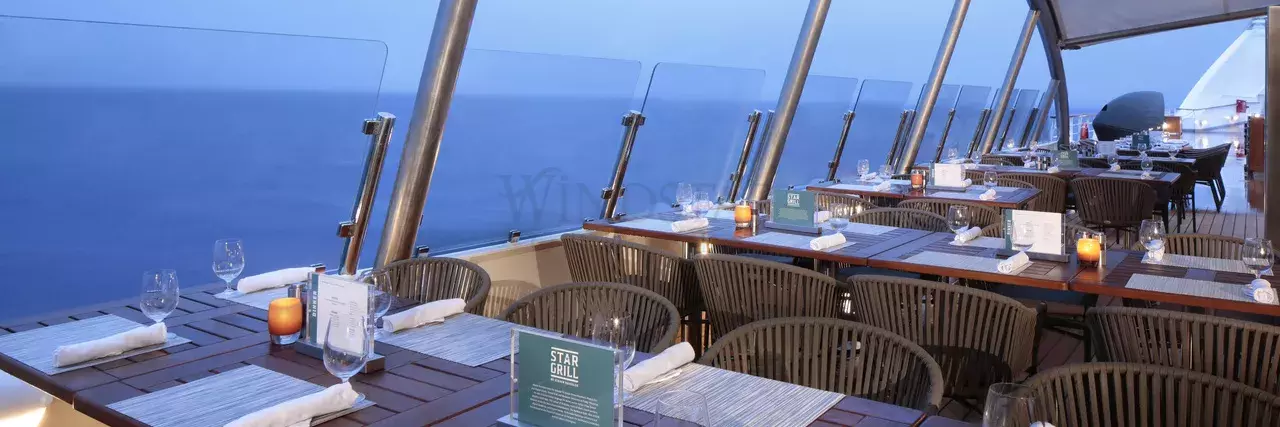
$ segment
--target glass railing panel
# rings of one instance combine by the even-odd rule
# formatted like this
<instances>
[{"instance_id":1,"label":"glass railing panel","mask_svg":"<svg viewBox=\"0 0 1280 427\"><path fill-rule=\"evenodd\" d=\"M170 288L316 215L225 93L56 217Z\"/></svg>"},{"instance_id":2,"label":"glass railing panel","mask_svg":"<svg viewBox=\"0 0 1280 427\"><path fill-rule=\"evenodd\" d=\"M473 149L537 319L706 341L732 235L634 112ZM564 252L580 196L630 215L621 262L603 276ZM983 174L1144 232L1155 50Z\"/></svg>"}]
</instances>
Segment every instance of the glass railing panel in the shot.
<instances>
[{"instance_id":1,"label":"glass railing panel","mask_svg":"<svg viewBox=\"0 0 1280 427\"><path fill-rule=\"evenodd\" d=\"M1039 105L1039 90L1024 89L1019 92L1014 104L1015 108L1014 114L1012 115L1013 121L1007 128L1007 132L1003 135L1006 142L1012 140L1020 144L1028 126L1028 120L1032 113Z\"/></svg>"},{"instance_id":2,"label":"glass railing panel","mask_svg":"<svg viewBox=\"0 0 1280 427\"><path fill-rule=\"evenodd\" d=\"M509 231L518 229L524 237L579 226L584 218L600 216L602 188L607 187L623 134L622 117L631 107L641 65L634 61L473 49L465 54L416 243L429 246L433 254L460 247L505 240Z\"/></svg>"},{"instance_id":3,"label":"glass railing panel","mask_svg":"<svg viewBox=\"0 0 1280 427\"><path fill-rule=\"evenodd\" d=\"M659 63L654 68L643 107L646 123L639 130L625 181L626 191L621 211L631 214L669 210L675 199L676 185L681 182L693 184L696 191L707 192L712 201L728 192L729 177L736 169L748 128L748 115L759 103L765 72L761 70L674 63Z\"/></svg>"},{"instance_id":4,"label":"glass railing panel","mask_svg":"<svg viewBox=\"0 0 1280 427\"><path fill-rule=\"evenodd\" d=\"M805 185L825 178L827 174L827 164L833 158L843 126L843 117L850 107L858 82L856 78L810 75L807 79L792 123L786 141L774 181L774 186L791 185Z\"/></svg>"},{"instance_id":5,"label":"glass railing panel","mask_svg":"<svg viewBox=\"0 0 1280 427\"><path fill-rule=\"evenodd\" d=\"M925 129L925 133L915 160L917 164L933 163L939 145L942 141L942 132L947 123L951 109L955 107L961 89L959 85L944 84L940 89L933 111ZM945 160L945 152L942 156Z\"/></svg>"},{"instance_id":6,"label":"glass railing panel","mask_svg":"<svg viewBox=\"0 0 1280 427\"><path fill-rule=\"evenodd\" d=\"M961 156L965 156L975 137L981 118L983 110L988 108L992 87L965 85L961 88L955 104L956 113L947 136L946 149L955 148ZM946 154L944 149L944 160Z\"/></svg>"},{"instance_id":7,"label":"glass railing panel","mask_svg":"<svg viewBox=\"0 0 1280 427\"><path fill-rule=\"evenodd\" d=\"M1013 148L1005 136L1006 131L1013 119L1012 116L1017 113L1015 108L1022 90L1018 89L1013 89L1008 102L1006 105L1000 122L995 122L994 117L988 121L986 133L995 132L995 140L992 147L993 151ZM995 104L998 102L998 93L992 100L993 116Z\"/></svg>"},{"instance_id":8,"label":"glass railing panel","mask_svg":"<svg viewBox=\"0 0 1280 427\"><path fill-rule=\"evenodd\" d=\"M210 268L213 241L220 238L242 237L247 258L245 275L320 262L336 267L343 242L333 234L338 222L349 219L369 140L360 133L362 121L375 114L386 55L385 45L375 41L59 20L3 17L0 22L0 132L0 223L12 225L0 241L0 268L8 273L6 297L0 308L6 318L137 295L143 270L175 268L184 287L217 281Z\"/></svg>"},{"instance_id":9,"label":"glass railing panel","mask_svg":"<svg viewBox=\"0 0 1280 427\"><path fill-rule=\"evenodd\" d=\"M877 170L885 161L898 130L900 119L913 85L907 81L865 80L861 86L854 108L856 115L845 150L838 177L846 178L856 175L857 162L861 159L868 159L872 171Z\"/></svg>"}]
</instances>

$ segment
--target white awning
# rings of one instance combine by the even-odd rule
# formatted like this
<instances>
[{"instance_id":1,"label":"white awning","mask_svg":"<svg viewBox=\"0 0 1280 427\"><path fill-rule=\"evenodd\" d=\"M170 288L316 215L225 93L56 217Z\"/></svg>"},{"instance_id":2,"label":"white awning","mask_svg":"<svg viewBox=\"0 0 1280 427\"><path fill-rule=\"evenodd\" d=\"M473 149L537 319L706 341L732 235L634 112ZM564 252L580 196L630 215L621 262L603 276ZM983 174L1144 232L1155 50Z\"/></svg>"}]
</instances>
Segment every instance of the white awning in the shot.
<instances>
[{"instance_id":1,"label":"white awning","mask_svg":"<svg viewBox=\"0 0 1280 427\"><path fill-rule=\"evenodd\" d=\"M1060 45L1067 47L1076 47L1144 34L1264 15L1267 6L1280 4L1277 0L1048 0L1054 12L1045 18L1055 19L1061 31Z\"/></svg>"}]
</instances>

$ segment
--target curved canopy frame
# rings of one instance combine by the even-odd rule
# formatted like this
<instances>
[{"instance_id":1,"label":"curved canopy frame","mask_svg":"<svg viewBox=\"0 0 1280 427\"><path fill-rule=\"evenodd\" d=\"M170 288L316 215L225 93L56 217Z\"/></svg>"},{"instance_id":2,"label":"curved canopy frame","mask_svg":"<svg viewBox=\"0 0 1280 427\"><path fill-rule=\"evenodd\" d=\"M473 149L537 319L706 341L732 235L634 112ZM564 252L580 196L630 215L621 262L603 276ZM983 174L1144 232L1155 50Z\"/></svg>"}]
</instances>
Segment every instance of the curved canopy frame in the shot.
<instances>
[{"instance_id":1,"label":"curved canopy frame","mask_svg":"<svg viewBox=\"0 0 1280 427\"><path fill-rule=\"evenodd\" d=\"M1130 37L1177 29L1265 15L1267 6L1279 4L1276 0L1163 0L1159 1L1143 0L1046 0L1053 13L1056 26L1061 30L1056 41L1060 47L1070 49Z\"/></svg>"}]
</instances>

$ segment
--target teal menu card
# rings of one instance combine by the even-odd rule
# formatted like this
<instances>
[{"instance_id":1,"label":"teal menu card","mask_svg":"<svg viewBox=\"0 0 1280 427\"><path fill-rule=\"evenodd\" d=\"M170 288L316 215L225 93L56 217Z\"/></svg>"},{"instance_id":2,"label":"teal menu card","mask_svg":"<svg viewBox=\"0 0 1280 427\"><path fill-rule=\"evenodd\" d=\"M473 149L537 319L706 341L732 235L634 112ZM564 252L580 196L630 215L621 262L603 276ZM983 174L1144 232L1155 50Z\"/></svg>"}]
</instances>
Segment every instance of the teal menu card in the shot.
<instances>
[{"instance_id":1,"label":"teal menu card","mask_svg":"<svg viewBox=\"0 0 1280 427\"><path fill-rule=\"evenodd\" d=\"M537 332L514 330L518 346L517 365L518 406L515 416L520 426L556 427L561 426L609 426L622 419L620 411L615 411L614 400L615 388L620 384L614 362L615 354L613 349Z\"/></svg>"},{"instance_id":2,"label":"teal menu card","mask_svg":"<svg viewBox=\"0 0 1280 427\"><path fill-rule=\"evenodd\" d=\"M1138 151L1148 151L1151 147L1151 135L1147 132L1140 132L1133 135L1132 138L1131 149Z\"/></svg>"},{"instance_id":3,"label":"teal menu card","mask_svg":"<svg viewBox=\"0 0 1280 427\"><path fill-rule=\"evenodd\" d=\"M1057 163L1060 168L1079 168L1079 156L1078 152L1071 150L1060 150L1055 153L1058 163Z\"/></svg>"},{"instance_id":4,"label":"teal menu card","mask_svg":"<svg viewBox=\"0 0 1280 427\"><path fill-rule=\"evenodd\" d=\"M789 226L808 227L814 227L815 201L815 195L809 191L791 190L783 188L778 188L773 191L773 200L770 220L777 224Z\"/></svg>"}]
</instances>

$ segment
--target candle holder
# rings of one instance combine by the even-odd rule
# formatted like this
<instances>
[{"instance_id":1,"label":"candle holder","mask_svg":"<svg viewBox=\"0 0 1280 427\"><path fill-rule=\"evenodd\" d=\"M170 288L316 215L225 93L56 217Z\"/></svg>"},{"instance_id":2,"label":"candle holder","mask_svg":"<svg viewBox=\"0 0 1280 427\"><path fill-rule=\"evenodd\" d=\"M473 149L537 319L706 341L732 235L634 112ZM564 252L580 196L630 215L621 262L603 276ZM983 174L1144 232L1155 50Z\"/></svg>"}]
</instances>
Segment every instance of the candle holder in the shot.
<instances>
[{"instance_id":1,"label":"candle holder","mask_svg":"<svg viewBox=\"0 0 1280 427\"><path fill-rule=\"evenodd\" d=\"M302 328L303 318L302 301L297 297L285 297L276 299L270 302L268 310L268 327L271 343L279 345L285 345L297 342Z\"/></svg>"},{"instance_id":2,"label":"candle holder","mask_svg":"<svg viewBox=\"0 0 1280 427\"><path fill-rule=\"evenodd\" d=\"M915 190L919 190L924 188L925 182L925 176L923 171L917 170L913 170L910 176L910 181L911 189Z\"/></svg>"},{"instance_id":3,"label":"candle holder","mask_svg":"<svg viewBox=\"0 0 1280 427\"><path fill-rule=\"evenodd\" d=\"M734 216L736 227L740 229L745 228L751 228L752 224L752 220L755 214L754 209L751 203L744 199L742 200L734 206Z\"/></svg>"},{"instance_id":4,"label":"candle holder","mask_svg":"<svg viewBox=\"0 0 1280 427\"><path fill-rule=\"evenodd\" d=\"M1099 267L1104 256L1105 248L1105 236L1100 233L1082 231L1077 233L1076 248L1077 258L1081 266L1094 267Z\"/></svg>"}]
</instances>

